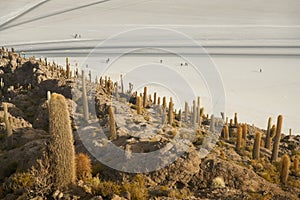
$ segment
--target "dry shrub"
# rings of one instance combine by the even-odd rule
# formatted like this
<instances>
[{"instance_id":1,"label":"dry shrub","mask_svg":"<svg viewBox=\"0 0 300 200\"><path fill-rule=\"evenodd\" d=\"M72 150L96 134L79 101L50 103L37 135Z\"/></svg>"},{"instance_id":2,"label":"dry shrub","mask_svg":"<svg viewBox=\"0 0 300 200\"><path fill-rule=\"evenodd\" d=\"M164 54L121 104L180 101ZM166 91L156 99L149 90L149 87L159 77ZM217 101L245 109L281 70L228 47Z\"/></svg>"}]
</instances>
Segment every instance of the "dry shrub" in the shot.
<instances>
[{"instance_id":1,"label":"dry shrub","mask_svg":"<svg viewBox=\"0 0 300 200\"><path fill-rule=\"evenodd\" d=\"M138 174L134 177L132 182L130 183L125 183L123 186L123 190L124 190L130 193L131 197L132 200L146 200L149 195L149 193L144 180L143 176Z\"/></svg>"},{"instance_id":2,"label":"dry shrub","mask_svg":"<svg viewBox=\"0 0 300 200\"><path fill-rule=\"evenodd\" d=\"M79 153L76 157L76 167L77 179L80 180L87 180L91 179L92 176L91 161L88 155L87 155L83 153Z\"/></svg>"}]
</instances>

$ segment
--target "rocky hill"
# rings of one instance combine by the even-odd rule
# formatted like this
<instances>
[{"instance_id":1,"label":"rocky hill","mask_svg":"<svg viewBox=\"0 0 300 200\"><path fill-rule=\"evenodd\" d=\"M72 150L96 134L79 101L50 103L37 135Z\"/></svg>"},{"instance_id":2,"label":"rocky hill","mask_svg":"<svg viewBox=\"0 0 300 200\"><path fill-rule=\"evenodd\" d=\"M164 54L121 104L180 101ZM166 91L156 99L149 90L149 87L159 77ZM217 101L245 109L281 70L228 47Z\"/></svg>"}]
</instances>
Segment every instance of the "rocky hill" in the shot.
<instances>
[{"instance_id":1,"label":"rocky hill","mask_svg":"<svg viewBox=\"0 0 300 200\"><path fill-rule=\"evenodd\" d=\"M223 119L205 114L198 104L189 109L188 105L184 111L175 111L172 100L167 102L166 98L159 98L155 95L150 97L145 87L143 94L138 94L130 88L124 88L122 80L115 82L106 77L93 82L77 69L72 71L67 61L65 66L49 63L47 59L23 58L18 53L2 48L0 58L1 99L0 124L0 199L155 199L300 199L300 176L299 172L300 136L281 134L282 117L278 116L277 122L274 126L270 118L267 131L251 125L239 123L237 114L231 121L223 115ZM149 166L154 167L148 171L142 167L147 166L138 159L138 155L157 151L168 148L167 153L158 155ZM125 152L123 158L114 147ZM141 171L145 173L128 173Z\"/></svg>"}]
</instances>

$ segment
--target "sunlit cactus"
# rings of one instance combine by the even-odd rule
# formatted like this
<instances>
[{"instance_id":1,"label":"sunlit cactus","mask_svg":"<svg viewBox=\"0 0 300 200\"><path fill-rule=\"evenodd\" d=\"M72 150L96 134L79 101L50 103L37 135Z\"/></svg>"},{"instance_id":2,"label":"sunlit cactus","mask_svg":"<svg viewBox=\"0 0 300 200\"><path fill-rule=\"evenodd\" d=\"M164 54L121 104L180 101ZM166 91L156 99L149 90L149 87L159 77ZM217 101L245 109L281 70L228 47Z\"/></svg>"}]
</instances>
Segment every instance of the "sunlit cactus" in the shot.
<instances>
[{"instance_id":1,"label":"sunlit cactus","mask_svg":"<svg viewBox=\"0 0 300 200\"><path fill-rule=\"evenodd\" d=\"M237 126L238 126L238 118L237 113L235 113L234 120L234 125Z\"/></svg>"},{"instance_id":2,"label":"sunlit cactus","mask_svg":"<svg viewBox=\"0 0 300 200\"><path fill-rule=\"evenodd\" d=\"M9 115L8 112L8 108L6 103L3 103L4 111L4 120L6 128L6 144L8 149L11 149L13 145L13 136L12 123L12 119Z\"/></svg>"},{"instance_id":3,"label":"sunlit cactus","mask_svg":"<svg viewBox=\"0 0 300 200\"><path fill-rule=\"evenodd\" d=\"M144 87L143 100L143 107L146 108L147 106L147 87Z\"/></svg>"},{"instance_id":4,"label":"sunlit cactus","mask_svg":"<svg viewBox=\"0 0 300 200\"><path fill-rule=\"evenodd\" d=\"M267 129L265 141L265 148L270 149L271 145L271 134L272 118L270 117L269 116Z\"/></svg>"},{"instance_id":5,"label":"sunlit cactus","mask_svg":"<svg viewBox=\"0 0 300 200\"><path fill-rule=\"evenodd\" d=\"M294 161L294 175L297 176L299 175L299 157L297 156L295 156Z\"/></svg>"},{"instance_id":6,"label":"sunlit cactus","mask_svg":"<svg viewBox=\"0 0 300 200\"><path fill-rule=\"evenodd\" d=\"M70 79L71 78L70 74L71 75L70 67L68 57L66 59L66 75L67 79Z\"/></svg>"},{"instance_id":7,"label":"sunlit cactus","mask_svg":"<svg viewBox=\"0 0 300 200\"><path fill-rule=\"evenodd\" d=\"M138 115L142 114L142 101L140 96L137 96L136 99L136 104L137 114L140 114Z\"/></svg>"},{"instance_id":8,"label":"sunlit cactus","mask_svg":"<svg viewBox=\"0 0 300 200\"><path fill-rule=\"evenodd\" d=\"M168 118L168 122L171 126L173 123L173 117L174 119L173 112L173 103L171 98L169 103Z\"/></svg>"},{"instance_id":9,"label":"sunlit cactus","mask_svg":"<svg viewBox=\"0 0 300 200\"><path fill-rule=\"evenodd\" d=\"M240 126L238 126L237 136L236 145L236 151L239 152L240 152L240 150L242 146L242 127Z\"/></svg>"},{"instance_id":10,"label":"sunlit cactus","mask_svg":"<svg viewBox=\"0 0 300 200\"><path fill-rule=\"evenodd\" d=\"M156 105L157 101L157 94L158 93L154 92L154 98L153 96L154 100L153 98L153 104Z\"/></svg>"},{"instance_id":11,"label":"sunlit cactus","mask_svg":"<svg viewBox=\"0 0 300 200\"><path fill-rule=\"evenodd\" d=\"M280 177L281 183L286 184L288 179L289 174L290 162L290 157L286 154L282 156L281 161L282 166L281 169Z\"/></svg>"},{"instance_id":12,"label":"sunlit cactus","mask_svg":"<svg viewBox=\"0 0 300 200\"><path fill-rule=\"evenodd\" d=\"M121 93L124 94L124 83L123 76L121 73L120 77L121 85Z\"/></svg>"},{"instance_id":13,"label":"sunlit cactus","mask_svg":"<svg viewBox=\"0 0 300 200\"><path fill-rule=\"evenodd\" d=\"M272 162L277 160L278 158L278 153L281 137L282 122L283 118L282 120L282 115L279 115L277 121L276 132L275 139L274 143L273 148L271 159Z\"/></svg>"},{"instance_id":14,"label":"sunlit cactus","mask_svg":"<svg viewBox=\"0 0 300 200\"><path fill-rule=\"evenodd\" d=\"M76 175L75 154L73 137L70 118L65 97L59 94L53 93L51 96L49 110L49 132L52 137L51 141L49 145L49 156L51 163L51 173L53 177L52 181L54 185L57 189L64 188L71 184L75 183Z\"/></svg>"},{"instance_id":15,"label":"sunlit cactus","mask_svg":"<svg viewBox=\"0 0 300 200\"><path fill-rule=\"evenodd\" d=\"M188 120L189 109L188 102L185 102L185 121L189 121Z\"/></svg>"},{"instance_id":16,"label":"sunlit cactus","mask_svg":"<svg viewBox=\"0 0 300 200\"><path fill-rule=\"evenodd\" d=\"M115 140L117 139L117 135L116 126L114 115L114 110L112 106L109 106L108 111L109 115L109 119L110 135L110 140Z\"/></svg>"},{"instance_id":17,"label":"sunlit cactus","mask_svg":"<svg viewBox=\"0 0 300 200\"><path fill-rule=\"evenodd\" d=\"M82 93L83 109L83 113L85 122L87 122L89 118L89 113L88 102L87 97L86 84L85 73L83 69L82 72Z\"/></svg>"},{"instance_id":18,"label":"sunlit cactus","mask_svg":"<svg viewBox=\"0 0 300 200\"><path fill-rule=\"evenodd\" d=\"M261 136L261 132L257 132L255 138L253 149L252 154L253 159L260 159L260 152Z\"/></svg>"}]
</instances>

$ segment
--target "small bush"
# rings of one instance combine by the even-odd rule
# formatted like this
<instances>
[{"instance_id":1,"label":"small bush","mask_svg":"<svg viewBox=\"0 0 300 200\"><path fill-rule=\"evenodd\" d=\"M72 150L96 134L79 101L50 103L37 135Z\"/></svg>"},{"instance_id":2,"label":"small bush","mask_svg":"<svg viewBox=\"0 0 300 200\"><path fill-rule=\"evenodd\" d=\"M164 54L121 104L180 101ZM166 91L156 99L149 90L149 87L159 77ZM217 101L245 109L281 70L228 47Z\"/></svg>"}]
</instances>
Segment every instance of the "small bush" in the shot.
<instances>
[{"instance_id":1,"label":"small bush","mask_svg":"<svg viewBox=\"0 0 300 200\"><path fill-rule=\"evenodd\" d=\"M123 190L124 190L130 193L131 197L132 200L146 200L149 195L148 189L146 187L145 181L142 175L136 175L131 183L125 183L123 186Z\"/></svg>"},{"instance_id":2,"label":"small bush","mask_svg":"<svg viewBox=\"0 0 300 200\"><path fill-rule=\"evenodd\" d=\"M111 199L112 198L114 194L120 195L121 191L121 186L111 181L102 181L97 177L93 177L90 181L89 183L90 187L86 186L85 187L86 192L90 193L94 195L100 195L103 197Z\"/></svg>"},{"instance_id":3,"label":"small bush","mask_svg":"<svg viewBox=\"0 0 300 200\"><path fill-rule=\"evenodd\" d=\"M6 182L4 185L4 188L6 192L9 192L19 190L29 190L30 188L34 183L35 179L30 173L26 172L27 173L16 173L11 176Z\"/></svg>"},{"instance_id":4,"label":"small bush","mask_svg":"<svg viewBox=\"0 0 300 200\"><path fill-rule=\"evenodd\" d=\"M76 169L77 179L80 180L87 180L91 179L92 176L91 161L88 155L81 153L79 153L76 157Z\"/></svg>"}]
</instances>

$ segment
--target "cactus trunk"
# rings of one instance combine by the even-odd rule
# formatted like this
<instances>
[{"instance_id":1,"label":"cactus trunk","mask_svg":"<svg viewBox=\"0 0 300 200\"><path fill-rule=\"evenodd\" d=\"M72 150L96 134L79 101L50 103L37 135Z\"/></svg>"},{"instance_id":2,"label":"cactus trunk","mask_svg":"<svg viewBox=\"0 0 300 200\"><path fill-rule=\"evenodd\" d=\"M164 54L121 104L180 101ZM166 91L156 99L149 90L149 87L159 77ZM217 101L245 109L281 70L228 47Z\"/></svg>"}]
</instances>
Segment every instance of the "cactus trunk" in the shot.
<instances>
[{"instance_id":1,"label":"cactus trunk","mask_svg":"<svg viewBox=\"0 0 300 200\"><path fill-rule=\"evenodd\" d=\"M253 159L257 159L256 160L260 159L260 152L261 136L261 132L257 132L256 135L254 143L252 155Z\"/></svg>"},{"instance_id":2,"label":"cactus trunk","mask_svg":"<svg viewBox=\"0 0 300 200\"><path fill-rule=\"evenodd\" d=\"M70 116L68 111L66 102L64 96L54 93L51 97L49 109L49 132L52 137L51 141L49 145L49 156L51 163L51 172L53 176L53 184L57 189L64 188L75 182L76 176L75 154L73 136L71 127Z\"/></svg>"},{"instance_id":3,"label":"cactus trunk","mask_svg":"<svg viewBox=\"0 0 300 200\"><path fill-rule=\"evenodd\" d=\"M276 133L275 138L275 142L274 142L272 154L271 159L272 162L277 160L278 158L278 153L281 137L282 121L282 115L279 115L277 121Z\"/></svg>"}]
</instances>

